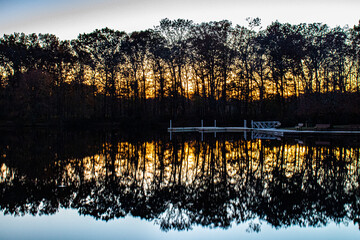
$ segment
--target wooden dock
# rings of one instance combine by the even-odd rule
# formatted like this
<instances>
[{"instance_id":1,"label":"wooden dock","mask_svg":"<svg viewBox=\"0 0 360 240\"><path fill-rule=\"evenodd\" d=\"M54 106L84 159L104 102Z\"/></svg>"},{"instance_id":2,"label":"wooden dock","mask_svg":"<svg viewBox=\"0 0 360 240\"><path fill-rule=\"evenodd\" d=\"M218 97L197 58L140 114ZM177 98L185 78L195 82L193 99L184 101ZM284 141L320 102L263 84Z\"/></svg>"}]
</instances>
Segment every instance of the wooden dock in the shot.
<instances>
[{"instance_id":1,"label":"wooden dock","mask_svg":"<svg viewBox=\"0 0 360 240\"><path fill-rule=\"evenodd\" d=\"M259 122L251 121L251 127L247 127L247 122L248 121L244 120L244 127L218 127L216 124L216 119L214 122L214 126L204 127L203 120L201 120L201 127L172 127L172 122L170 119L170 126L168 129L168 133L183 132L200 132L203 138L203 133L214 133L214 134L222 132L237 133L244 133L245 137L247 132L257 133L264 134L274 136L282 136L287 135L291 136L312 135L360 135L360 131L343 130L339 130L319 129L317 126L313 129L300 129L302 128L289 129L277 128L282 124L277 121L267 121Z\"/></svg>"},{"instance_id":2,"label":"wooden dock","mask_svg":"<svg viewBox=\"0 0 360 240\"><path fill-rule=\"evenodd\" d=\"M332 130L304 130L273 128L259 128L237 127L172 127L168 128L168 132L173 132L171 133L180 132L191 132L210 133L214 133L225 132L234 133L241 132L241 133L254 131L255 132L260 132L278 136L291 135L360 135L360 131L354 131Z\"/></svg>"},{"instance_id":3,"label":"wooden dock","mask_svg":"<svg viewBox=\"0 0 360 240\"><path fill-rule=\"evenodd\" d=\"M206 133L225 132L247 132L251 131L251 128L239 127L177 127L173 128L168 128L168 132L201 132Z\"/></svg>"}]
</instances>

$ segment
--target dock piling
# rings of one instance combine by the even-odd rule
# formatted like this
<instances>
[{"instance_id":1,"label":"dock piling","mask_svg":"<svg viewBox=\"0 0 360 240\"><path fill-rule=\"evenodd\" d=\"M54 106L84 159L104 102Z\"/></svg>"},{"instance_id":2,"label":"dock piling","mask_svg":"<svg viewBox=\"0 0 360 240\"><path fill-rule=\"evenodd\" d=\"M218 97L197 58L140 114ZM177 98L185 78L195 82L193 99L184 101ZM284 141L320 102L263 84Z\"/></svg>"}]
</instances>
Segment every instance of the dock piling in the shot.
<instances>
[{"instance_id":1,"label":"dock piling","mask_svg":"<svg viewBox=\"0 0 360 240\"><path fill-rule=\"evenodd\" d=\"M244 129L248 128L247 127L247 121L248 120L244 119ZM247 140L247 131L244 131L244 139Z\"/></svg>"},{"instance_id":2,"label":"dock piling","mask_svg":"<svg viewBox=\"0 0 360 240\"><path fill-rule=\"evenodd\" d=\"M203 141L203 131L201 131L201 141ZM203 128L203 120L201 120L201 128Z\"/></svg>"},{"instance_id":3,"label":"dock piling","mask_svg":"<svg viewBox=\"0 0 360 240\"><path fill-rule=\"evenodd\" d=\"M172 129L172 120L170 118L170 129ZM172 131L170 131L170 141L172 141Z\"/></svg>"},{"instance_id":4,"label":"dock piling","mask_svg":"<svg viewBox=\"0 0 360 240\"><path fill-rule=\"evenodd\" d=\"M216 120L214 120L214 126L216 129ZM216 133L218 132L214 131L214 136L216 139Z\"/></svg>"}]
</instances>

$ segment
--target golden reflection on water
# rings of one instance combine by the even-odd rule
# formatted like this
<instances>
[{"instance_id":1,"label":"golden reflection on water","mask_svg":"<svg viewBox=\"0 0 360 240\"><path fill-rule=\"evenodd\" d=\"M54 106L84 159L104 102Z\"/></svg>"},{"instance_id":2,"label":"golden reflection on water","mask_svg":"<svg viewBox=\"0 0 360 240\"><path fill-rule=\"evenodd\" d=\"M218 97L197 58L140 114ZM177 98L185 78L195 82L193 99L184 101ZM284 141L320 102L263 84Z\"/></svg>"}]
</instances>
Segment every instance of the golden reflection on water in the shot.
<instances>
[{"instance_id":1,"label":"golden reflection on water","mask_svg":"<svg viewBox=\"0 0 360 240\"><path fill-rule=\"evenodd\" d=\"M0 182L4 182L7 178L7 180L11 180L12 178L10 169L5 165L7 164L2 164L0 170L1 170L0 181Z\"/></svg>"},{"instance_id":2,"label":"golden reflection on water","mask_svg":"<svg viewBox=\"0 0 360 240\"><path fill-rule=\"evenodd\" d=\"M113 145L109 143L104 144L101 153L81 159L72 159L68 161L63 173L63 178L79 181L80 177L82 181L101 180L108 178L120 179L131 182L141 182L145 188L155 182L164 185L175 184L191 185L199 179L210 178L217 182L225 180L233 183L245 180L248 175L257 178L272 181L274 173L280 173L289 178L302 174L316 176L320 183L325 175L329 176L344 173L348 182L355 183L352 177L359 175L359 149L327 146L307 146L299 144L293 144L279 143L275 145L271 144L265 140L240 141L224 141L218 140L209 143L194 141L186 141L173 144L159 141L151 141L138 143L120 142ZM3 163L1 170L3 180L10 171Z\"/></svg>"},{"instance_id":3,"label":"golden reflection on water","mask_svg":"<svg viewBox=\"0 0 360 240\"><path fill-rule=\"evenodd\" d=\"M55 152L53 147L45 146L42 153L28 151L29 156L10 147L1 165L0 186L0 206L4 211L15 215L26 214L53 214L61 207L74 207L82 214L105 220L122 217L128 214L154 220L165 230L172 229L187 229L195 225L228 227L234 222L244 222L257 217L266 221L275 227L294 225L307 226L319 226L326 223L329 219L335 222L354 221L360 217L359 186L360 181L359 162L359 147L346 147L324 142L301 144L288 141L212 139L202 142L194 140L177 139L173 141L156 140L150 141L122 141L111 138L93 148L92 154L85 155L74 152Z\"/></svg>"},{"instance_id":4,"label":"golden reflection on water","mask_svg":"<svg viewBox=\"0 0 360 240\"><path fill-rule=\"evenodd\" d=\"M80 158L57 160L43 170L52 173L49 169L56 168L56 180L60 185L72 183L81 184L82 182L97 181L101 182L105 179L117 179L126 184L136 183L146 189L153 185L166 186L177 184L189 186L205 179L211 179L213 184L226 181L232 184L244 182L249 177L273 182L274 175L282 175L290 179L301 174L305 182L310 176L315 176L319 184L323 184L324 179L342 174L346 183L352 185L358 185L356 180L359 175L359 148L353 147L340 147L328 145L313 145L291 144L284 142L274 142L259 139L250 141L238 140L213 140L209 142L202 142L193 140L177 142L148 141L142 142L128 142L124 141L104 143L97 154ZM15 169L9 168L4 162L1 166L1 175L0 182L9 181L14 178Z\"/></svg>"}]
</instances>

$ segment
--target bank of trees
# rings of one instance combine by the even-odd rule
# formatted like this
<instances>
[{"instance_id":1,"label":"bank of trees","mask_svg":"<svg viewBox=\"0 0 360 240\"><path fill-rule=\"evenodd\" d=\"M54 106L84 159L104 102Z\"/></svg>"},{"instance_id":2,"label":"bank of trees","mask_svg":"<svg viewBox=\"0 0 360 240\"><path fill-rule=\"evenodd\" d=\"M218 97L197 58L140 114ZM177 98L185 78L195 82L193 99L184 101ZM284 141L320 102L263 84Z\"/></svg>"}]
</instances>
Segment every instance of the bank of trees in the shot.
<instances>
[{"instance_id":1,"label":"bank of trees","mask_svg":"<svg viewBox=\"0 0 360 240\"><path fill-rule=\"evenodd\" d=\"M106 28L79 35L77 39L61 41L52 34L32 34L28 35L17 33L3 36L0 40L0 120L39 121L117 120L124 121L140 120L153 121L172 119L195 120L202 118L215 118L226 121L249 118L256 119L275 119L287 122L304 121L314 122L318 121L356 123L360 116L360 24L351 28L330 27L320 23L292 25L275 22L263 29L259 27L260 19L249 19L249 27L234 26L228 20L198 24L182 19L174 20L164 19L153 29L129 33Z\"/></svg>"}]
</instances>

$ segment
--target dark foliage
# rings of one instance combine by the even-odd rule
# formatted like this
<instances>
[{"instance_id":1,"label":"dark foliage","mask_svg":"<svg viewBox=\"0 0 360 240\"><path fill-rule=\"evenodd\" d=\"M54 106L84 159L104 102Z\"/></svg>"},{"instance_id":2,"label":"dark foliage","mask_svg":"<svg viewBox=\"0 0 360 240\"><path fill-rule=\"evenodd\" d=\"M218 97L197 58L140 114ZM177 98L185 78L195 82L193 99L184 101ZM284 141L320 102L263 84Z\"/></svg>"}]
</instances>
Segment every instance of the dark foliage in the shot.
<instances>
[{"instance_id":1,"label":"dark foliage","mask_svg":"<svg viewBox=\"0 0 360 240\"><path fill-rule=\"evenodd\" d=\"M344 124L359 123L360 65L360 25L351 28L330 28L322 23L291 25L275 22L263 29L259 29L260 19L248 19L249 27L234 26L228 21L209 22L198 24L182 19L175 20L163 19L156 28L128 34L107 28L80 35L72 41L60 41L56 36L48 34L20 34L4 35L0 40L0 122L32 123L102 122L141 123L153 123L170 119L185 122L194 122L200 119L218 119L225 123L235 122L244 119L279 120L286 124L293 124L299 121L340 123Z\"/></svg>"}]
</instances>

